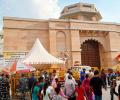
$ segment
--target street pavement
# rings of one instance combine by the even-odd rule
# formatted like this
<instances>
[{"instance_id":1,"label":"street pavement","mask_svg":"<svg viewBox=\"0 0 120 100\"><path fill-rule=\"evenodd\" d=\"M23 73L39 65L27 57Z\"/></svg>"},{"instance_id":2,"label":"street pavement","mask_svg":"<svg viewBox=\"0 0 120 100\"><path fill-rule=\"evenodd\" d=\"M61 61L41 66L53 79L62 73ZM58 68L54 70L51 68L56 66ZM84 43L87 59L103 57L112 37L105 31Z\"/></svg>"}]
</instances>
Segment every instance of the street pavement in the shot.
<instances>
[{"instance_id":1,"label":"street pavement","mask_svg":"<svg viewBox=\"0 0 120 100\"><path fill-rule=\"evenodd\" d=\"M101 100L111 100L110 97L110 87L108 87L106 92L105 88L104 90L103 88L103 94L102 98L104 98ZM117 91L118 93L118 86L120 83L120 81L117 81L116 93ZM114 96L114 100L118 100L118 98L115 94Z\"/></svg>"}]
</instances>

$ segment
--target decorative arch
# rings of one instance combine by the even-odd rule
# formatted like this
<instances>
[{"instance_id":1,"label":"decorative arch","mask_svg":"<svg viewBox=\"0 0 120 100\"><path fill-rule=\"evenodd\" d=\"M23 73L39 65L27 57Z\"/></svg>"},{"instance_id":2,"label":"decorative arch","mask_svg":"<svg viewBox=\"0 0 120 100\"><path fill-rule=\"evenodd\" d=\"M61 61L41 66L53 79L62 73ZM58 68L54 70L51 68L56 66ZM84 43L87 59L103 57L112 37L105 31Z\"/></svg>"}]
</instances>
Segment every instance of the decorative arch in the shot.
<instances>
[{"instance_id":1,"label":"decorative arch","mask_svg":"<svg viewBox=\"0 0 120 100\"><path fill-rule=\"evenodd\" d=\"M66 37L65 32L61 31L60 31L56 33L56 48L58 52L61 52L66 51Z\"/></svg>"},{"instance_id":2,"label":"decorative arch","mask_svg":"<svg viewBox=\"0 0 120 100\"><path fill-rule=\"evenodd\" d=\"M92 40L98 42L99 44L100 45L104 47L105 47L104 43L105 41L98 38L94 38L90 37L92 38L86 38L81 40L81 45L87 41ZM80 45L80 47L81 47L81 46Z\"/></svg>"}]
</instances>

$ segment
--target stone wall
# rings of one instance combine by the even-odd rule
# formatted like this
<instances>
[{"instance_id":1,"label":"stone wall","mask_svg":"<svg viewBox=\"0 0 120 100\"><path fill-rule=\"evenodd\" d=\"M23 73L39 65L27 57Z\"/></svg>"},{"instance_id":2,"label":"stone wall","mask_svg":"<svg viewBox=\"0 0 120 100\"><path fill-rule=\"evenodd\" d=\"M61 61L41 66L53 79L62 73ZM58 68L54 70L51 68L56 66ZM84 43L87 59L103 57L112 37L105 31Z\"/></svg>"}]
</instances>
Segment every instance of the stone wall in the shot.
<instances>
[{"instance_id":1,"label":"stone wall","mask_svg":"<svg viewBox=\"0 0 120 100\"><path fill-rule=\"evenodd\" d=\"M67 57L69 64L67 65L72 66L76 60L81 62L81 50L80 48L82 43L87 40L91 39L99 42L101 46L100 48L101 50L100 57L101 55L101 65L104 66L111 66L117 63L115 59L115 58L120 52L120 26L119 24L111 23L106 23L90 21L86 21L70 20L64 19L66 20L61 19L57 20L53 19L47 20L43 20L15 18L4 18L4 53L7 52L29 52L29 51L34 43L35 39L38 38L39 38L43 45L46 49L49 52L53 55L57 57L59 57L60 51L58 51L57 44L57 38L56 40L57 35L59 32L63 32L65 35L65 42L66 50L64 50L62 51L68 55L68 59ZM63 42L61 39L61 43Z\"/></svg>"}]
</instances>

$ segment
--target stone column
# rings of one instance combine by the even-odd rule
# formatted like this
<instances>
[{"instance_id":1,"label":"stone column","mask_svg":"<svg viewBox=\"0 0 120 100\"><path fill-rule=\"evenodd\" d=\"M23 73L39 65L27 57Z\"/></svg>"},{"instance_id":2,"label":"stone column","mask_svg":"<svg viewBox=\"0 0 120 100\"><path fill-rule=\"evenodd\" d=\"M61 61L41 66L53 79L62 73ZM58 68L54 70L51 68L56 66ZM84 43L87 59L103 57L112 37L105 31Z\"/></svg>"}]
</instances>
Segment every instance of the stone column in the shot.
<instances>
[{"instance_id":1,"label":"stone column","mask_svg":"<svg viewBox=\"0 0 120 100\"><path fill-rule=\"evenodd\" d=\"M75 61L79 61L81 65L81 54L80 45L80 41L79 30L71 30L71 44L72 58L72 65L73 63L73 66Z\"/></svg>"},{"instance_id":2,"label":"stone column","mask_svg":"<svg viewBox=\"0 0 120 100\"><path fill-rule=\"evenodd\" d=\"M110 67L116 64L117 62L116 63L115 58L120 52L120 43L119 45L120 40L118 34L119 33L113 32L109 32L109 33L106 37L106 45L105 58L106 62L105 60L107 67Z\"/></svg>"},{"instance_id":3,"label":"stone column","mask_svg":"<svg viewBox=\"0 0 120 100\"><path fill-rule=\"evenodd\" d=\"M55 55L53 56L57 56L56 43L56 31L54 30L49 30L49 35L50 47L50 54Z\"/></svg>"}]
</instances>

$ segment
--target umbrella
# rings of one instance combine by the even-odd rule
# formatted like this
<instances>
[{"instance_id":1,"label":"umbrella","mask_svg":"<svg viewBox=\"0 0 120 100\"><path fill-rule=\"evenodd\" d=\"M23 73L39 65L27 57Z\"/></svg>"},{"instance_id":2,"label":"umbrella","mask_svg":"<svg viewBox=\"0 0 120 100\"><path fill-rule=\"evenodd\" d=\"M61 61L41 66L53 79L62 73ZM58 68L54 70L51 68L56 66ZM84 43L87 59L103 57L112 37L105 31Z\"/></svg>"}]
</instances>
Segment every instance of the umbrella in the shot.
<instances>
[{"instance_id":1,"label":"umbrella","mask_svg":"<svg viewBox=\"0 0 120 100\"><path fill-rule=\"evenodd\" d=\"M13 73L25 73L33 71L37 70L31 66L27 64L25 64L20 61L15 61L10 68L10 72Z\"/></svg>"}]
</instances>

